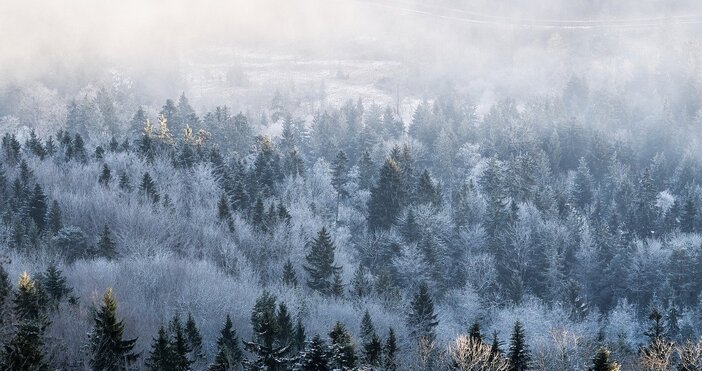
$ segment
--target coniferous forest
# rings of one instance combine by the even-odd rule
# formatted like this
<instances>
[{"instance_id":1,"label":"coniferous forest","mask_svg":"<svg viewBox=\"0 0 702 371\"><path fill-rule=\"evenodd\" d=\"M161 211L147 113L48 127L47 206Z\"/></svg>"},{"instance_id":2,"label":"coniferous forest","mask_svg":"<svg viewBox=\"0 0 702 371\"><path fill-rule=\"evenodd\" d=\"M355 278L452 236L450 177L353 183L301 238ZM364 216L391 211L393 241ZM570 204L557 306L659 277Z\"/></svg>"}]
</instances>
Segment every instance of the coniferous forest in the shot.
<instances>
[{"instance_id":1,"label":"coniferous forest","mask_svg":"<svg viewBox=\"0 0 702 371\"><path fill-rule=\"evenodd\" d=\"M418 73L414 84L384 86L388 99L373 99L362 91L340 94L334 89L358 77L339 62L329 86L270 85L220 104L210 104L196 88L138 92L157 78L131 81L113 70L111 77L86 81L86 76L73 75L29 85L0 83L0 370L211 370L323 371L327 370L602 371L628 370L675 371L702 370L702 61L699 44L689 43L673 52L685 62L665 60L654 69L636 65L608 74L573 68L561 84L549 88L548 93L501 90L489 103L464 89L461 83ZM223 79L244 86L255 83L230 70Z\"/></svg>"}]
</instances>

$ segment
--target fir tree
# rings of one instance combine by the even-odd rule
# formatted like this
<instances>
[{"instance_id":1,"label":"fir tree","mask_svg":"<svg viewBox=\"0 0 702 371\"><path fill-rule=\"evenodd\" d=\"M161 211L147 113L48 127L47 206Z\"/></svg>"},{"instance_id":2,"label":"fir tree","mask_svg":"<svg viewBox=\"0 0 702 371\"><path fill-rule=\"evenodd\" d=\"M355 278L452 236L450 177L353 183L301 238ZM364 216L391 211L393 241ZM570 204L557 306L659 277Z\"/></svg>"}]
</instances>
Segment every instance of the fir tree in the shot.
<instances>
[{"instance_id":1,"label":"fir tree","mask_svg":"<svg viewBox=\"0 0 702 371\"><path fill-rule=\"evenodd\" d=\"M366 272L363 266L359 264L354 274L353 278L351 282L351 287L350 292L351 296L358 300L362 299L370 295L372 291L372 284L370 280L366 275Z\"/></svg>"},{"instance_id":2,"label":"fir tree","mask_svg":"<svg viewBox=\"0 0 702 371\"><path fill-rule=\"evenodd\" d=\"M283 274L282 279L284 284L289 287L295 288L298 284L298 280L292 263L289 258L285 264L283 268Z\"/></svg>"},{"instance_id":3,"label":"fir tree","mask_svg":"<svg viewBox=\"0 0 702 371\"><path fill-rule=\"evenodd\" d=\"M48 297L49 301L54 309L57 309L61 301L66 298L72 293L72 289L66 282L66 280L61 271L57 268L55 264L51 263L48 267L42 278L42 285Z\"/></svg>"},{"instance_id":4,"label":"fir tree","mask_svg":"<svg viewBox=\"0 0 702 371\"><path fill-rule=\"evenodd\" d=\"M13 302L15 315L17 316L20 321L40 321L43 311L42 294L39 289L36 281L32 280L27 272L24 272L20 277L16 294Z\"/></svg>"},{"instance_id":5,"label":"fir tree","mask_svg":"<svg viewBox=\"0 0 702 371\"><path fill-rule=\"evenodd\" d=\"M112 234L107 224L105 224L99 238L97 245L97 249L99 254L109 260L113 259L117 256L116 245L112 237Z\"/></svg>"},{"instance_id":6,"label":"fir tree","mask_svg":"<svg viewBox=\"0 0 702 371\"><path fill-rule=\"evenodd\" d=\"M302 319L298 316L295 327L293 336L292 349L295 351L300 352L305 349L306 335L305 329L302 323Z\"/></svg>"},{"instance_id":7,"label":"fir tree","mask_svg":"<svg viewBox=\"0 0 702 371\"><path fill-rule=\"evenodd\" d=\"M126 172L122 172L119 179L119 189L126 192L131 192L132 189L131 184L130 178Z\"/></svg>"},{"instance_id":8,"label":"fir tree","mask_svg":"<svg viewBox=\"0 0 702 371\"><path fill-rule=\"evenodd\" d=\"M325 343L318 334L313 338L308 347L306 352L302 356L300 362L301 370L310 371L330 371L329 362L329 356L326 348L327 348Z\"/></svg>"},{"instance_id":9,"label":"fir tree","mask_svg":"<svg viewBox=\"0 0 702 371\"><path fill-rule=\"evenodd\" d=\"M40 231L44 230L46 218L47 212L47 198L43 191L41 186L37 183L34 188L30 203L30 209L29 214L33 221Z\"/></svg>"},{"instance_id":10,"label":"fir tree","mask_svg":"<svg viewBox=\"0 0 702 371\"><path fill-rule=\"evenodd\" d=\"M370 152L365 151L362 155L358 163L359 175L358 177L359 181L359 187L366 190L371 188L374 183L376 171L375 166L369 153Z\"/></svg>"},{"instance_id":11,"label":"fir tree","mask_svg":"<svg viewBox=\"0 0 702 371\"><path fill-rule=\"evenodd\" d=\"M189 371L193 361L188 357L191 351L179 315L176 313L170 324L170 327L172 335L171 343L172 355L172 366L174 371Z\"/></svg>"},{"instance_id":12,"label":"fir tree","mask_svg":"<svg viewBox=\"0 0 702 371\"><path fill-rule=\"evenodd\" d=\"M408 318L408 323L411 335L418 341L425 340L423 341L433 342L436 336L435 329L438 324L437 316L434 312L434 306L433 301L429 293L428 285L422 281L410 304L410 312Z\"/></svg>"},{"instance_id":13,"label":"fir tree","mask_svg":"<svg viewBox=\"0 0 702 371\"><path fill-rule=\"evenodd\" d=\"M360 338L364 346L371 341L371 338L376 334L374 326L368 310L365 310L361 320L360 333Z\"/></svg>"},{"instance_id":14,"label":"fir tree","mask_svg":"<svg viewBox=\"0 0 702 371\"><path fill-rule=\"evenodd\" d=\"M399 349L397 343L397 341L394 330L391 326L388 331L388 335L384 346L383 353L384 357L383 365L387 371L394 371L398 369L397 361L396 356Z\"/></svg>"},{"instance_id":15,"label":"fir tree","mask_svg":"<svg viewBox=\"0 0 702 371\"><path fill-rule=\"evenodd\" d=\"M663 339L665 335L665 331L663 323L663 317L657 309L653 309L649 317L650 322L651 320L651 325L648 330L643 333L649 338L649 345L655 342Z\"/></svg>"},{"instance_id":16,"label":"fir tree","mask_svg":"<svg viewBox=\"0 0 702 371\"><path fill-rule=\"evenodd\" d=\"M111 172L109 168L106 163L103 165L101 173L98 179L98 183L104 186L108 186L111 179Z\"/></svg>"},{"instance_id":17,"label":"fir tree","mask_svg":"<svg viewBox=\"0 0 702 371\"><path fill-rule=\"evenodd\" d=\"M310 244L310 249L305 257L306 263L303 267L309 276L307 283L310 288L325 295L333 295L333 282L335 273L342 268L334 265L334 253L335 247L331 238L325 227L322 227L317 236Z\"/></svg>"},{"instance_id":18,"label":"fir tree","mask_svg":"<svg viewBox=\"0 0 702 371\"><path fill-rule=\"evenodd\" d=\"M399 168L396 162L392 159L388 159L381 169L379 178L376 185L371 190L371 195L368 204L368 226L371 231L389 229L395 222L403 205L404 193L402 182L402 176Z\"/></svg>"},{"instance_id":19,"label":"fir tree","mask_svg":"<svg viewBox=\"0 0 702 371\"><path fill-rule=\"evenodd\" d=\"M516 321L514 327L510 343L508 358L510 365L509 371L524 371L529 369L531 360L530 355L525 340L524 330L520 321Z\"/></svg>"},{"instance_id":20,"label":"fir tree","mask_svg":"<svg viewBox=\"0 0 702 371\"><path fill-rule=\"evenodd\" d=\"M17 330L13 338L5 344L0 362L0 368L7 370L49 371L50 369L44 358L42 350L43 344L43 325L34 321L21 321L17 326Z\"/></svg>"},{"instance_id":21,"label":"fir tree","mask_svg":"<svg viewBox=\"0 0 702 371\"><path fill-rule=\"evenodd\" d=\"M224 326L217 341L217 350L214 362L208 369L210 371L228 371L238 369L243 357L242 352L238 345L239 341L236 332L233 327L231 319L227 314Z\"/></svg>"},{"instance_id":22,"label":"fir tree","mask_svg":"<svg viewBox=\"0 0 702 371\"><path fill-rule=\"evenodd\" d=\"M600 347L597 352L593 359L593 365L587 369L590 371L619 371L620 367L616 362L610 359L610 351L603 347Z\"/></svg>"},{"instance_id":23,"label":"fir tree","mask_svg":"<svg viewBox=\"0 0 702 371\"><path fill-rule=\"evenodd\" d=\"M7 299L12 291L12 288L8 273L6 271L1 262L0 263L0 324L2 324L2 320L4 316L4 304Z\"/></svg>"},{"instance_id":24,"label":"fir tree","mask_svg":"<svg viewBox=\"0 0 702 371\"><path fill-rule=\"evenodd\" d=\"M173 353L166 330L164 326L160 326L157 337L153 339L152 345L146 363L148 370L153 371L170 371L174 369L173 360Z\"/></svg>"},{"instance_id":25,"label":"fir tree","mask_svg":"<svg viewBox=\"0 0 702 371\"><path fill-rule=\"evenodd\" d=\"M341 322L337 322L329 334L331 341L331 359L333 367L344 369L353 369L356 365L356 359L355 348L352 341L350 333L347 331L345 326Z\"/></svg>"},{"instance_id":26,"label":"fir tree","mask_svg":"<svg viewBox=\"0 0 702 371\"><path fill-rule=\"evenodd\" d=\"M258 298L252 310L251 319L251 323L253 330L253 339L248 342L244 342L245 348L255 356L255 360L246 361L248 368L275 370L283 366L285 361L282 357L288 350L289 346L277 346L276 340L280 331L275 311L276 307L276 298L265 290L262 295Z\"/></svg>"},{"instance_id":27,"label":"fir tree","mask_svg":"<svg viewBox=\"0 0 702 371\"><path fill-rule=\"evenodd\" d=\"M343 151L339 151L337 154L332 167L332 185L337 193L336 212L335 221L339 222L338 221L339 204L340 204L342 198L347 196L346 185L348 182L348 160L345 153Z\"/></svg>"},{"instance_id":28,"label":"fir tree","mask_svg":"<svg viewBox=\"0 0 702 371\"><path fill-rule=\"evenodd\" d=\"M344 289L344 285L341 272L341 266L340 269L333 271L333 279L331 289L331 295L335 298L339 299L343 298Z\"/></svg>"},{"instance_id":29,"label":"fir tree","mask_svg":"<svg viewBox=\"0 0 702 371\"><path fill-rule=\"evenodd\" d=\"M226 193L222 193L219 200L217 205L218 211L218 219L223 222L228 223L231 219L231 214L229 206L229 201Z\"/></svg>"},{"instance_id":30,"label":"fir tree","mask_svg":"<svg viewBox=\"0 0 702 371\"><path fill-rule=\"evenodd\" d=\"M199 330L191 313L189 311L184 331L192 355L191 360L200 359L204 357L202 345L203 340Z\"/></svg>"},{"instance_id":31,"label":"fir tree","mask_svg":"<svg viewBox=\"0 0 702 371\"><path fill-rule=\"evenodd\" d=\"M156 189L156 185L154 181L148 172L145 172L142 178L142 181L140 186L140 190L146 197L149 200L154 204L158 204L160 197Z\"/></svg>"},{"instance_id":32,"label":"fir tree","mask_svg":"<svg viewBox=\"0 0 702 371\"><path fill-rule=\"evenodd\" d=\"M52 235L55 235L63 227L61 211L58 202L54 200L49 210L47 217L47 226Z\"/></svg>"},{"instance_id":33,"label":"fir tree","mask_svg":"<svg viewBox=\"0 0 702 371\"><path fill-rule=\"evenodd\" d=\"M476 342L481 343L483 340L481 333L479 321L475 321L471 326L469 330L469 339L470 339Z\"/></svg>"},{"instance_id":34,"label":"fir tree","mask_svg":"<svg viewBox=\"0 0 702 371\"><path fill-rule=\"evenodd\" d=\"M94 371L111 370L124 370L138 358L138 354L132 352L137 339L123 339L124 323L117 318L117 303L112 293L112 289L108 288L105 293L101 307L94 313L94 327L90 337L89 349L91 354L90 365Z\"/></svg>"},{"instance_id":35,"label":"fir tree","mask_svg":"<svg viewBox=\"0 0 702 371\"><path fill-rule=\"evenodd\" d=\"M276 341L277 347L282 348L286 348L290 349L293 342L294 334L295 330L293 326L292 319L288 310L287 306L284 302L280 302L278 307L277 318L277 328Z\"/></svg>"},{"instance_id":36,"label":"fir tree","mask_svg":"<svg viewBox=\"0 0 702 371\"><path fill-rule=\"evenodd\" d=\"M502 355L501 344L498 338L498 334L497 331L493 331L492 338L491 350L491 354L493 358L501 357Z\"/></svg>"}]
</instances>

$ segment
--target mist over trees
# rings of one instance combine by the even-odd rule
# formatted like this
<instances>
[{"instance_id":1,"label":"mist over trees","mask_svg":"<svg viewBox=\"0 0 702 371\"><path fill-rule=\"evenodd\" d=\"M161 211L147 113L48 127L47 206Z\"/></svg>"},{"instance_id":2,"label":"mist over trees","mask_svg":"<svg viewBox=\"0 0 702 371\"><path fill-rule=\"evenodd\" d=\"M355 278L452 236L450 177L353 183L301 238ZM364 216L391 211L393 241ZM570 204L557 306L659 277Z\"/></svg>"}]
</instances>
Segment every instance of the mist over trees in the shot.
<instances>
[{"instance_id":1,"label":"mist over trees","mask_svg":"<svg viewBox=\"0 0 702 371\"><path fill-rule=\"evenodd\" d=\"M513 1L427 2L378 0L217 2L197 7L183 1L114 4L109 11L84 0L73 0L72 12L30 0L25 4L0 4L1 42L9 46L0 51L0 370L468 370L472 371L579 370L702 370L702 33L695 0L604 2L543 0L521 4Z\"/></svg>"}]
</instances>

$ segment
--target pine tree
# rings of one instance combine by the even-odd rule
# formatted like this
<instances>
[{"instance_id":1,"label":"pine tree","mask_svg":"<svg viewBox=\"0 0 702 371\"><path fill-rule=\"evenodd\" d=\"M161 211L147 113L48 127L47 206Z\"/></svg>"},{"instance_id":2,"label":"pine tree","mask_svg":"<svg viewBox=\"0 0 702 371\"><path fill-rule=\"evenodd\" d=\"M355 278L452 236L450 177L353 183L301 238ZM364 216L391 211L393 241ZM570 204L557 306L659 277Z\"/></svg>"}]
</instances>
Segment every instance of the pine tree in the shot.
<instances>
[{"instance_id":1,"label":"pine tree","mask_svg":"<svg viewBox=\"0 0 702 371\"><path fill-rule=\"evenodd\" d=\"M120 190L127 192L131 192L132 188L130 179L127 173L126 172L122 172L119 179L119 186Z\"/></svg>"},{"instance_id":2,"label":"pine tree","mask_svg":"<svg viewBox=\"0 0 702 371\"><path fill-rule=\"evenodd\" d=\"M224 326L217 341L217 351L214 362L208 369L210 371L228 371L238 369L243 357L242 352L238 345L239 341L236 332L233 327L231 319L227 314Z\"/></svg>"},{"instance_id":3,"label":"pine tree","mask_svg":"<svg viewBox=\"0 0 702 371\"><path fill-rule=\"evenodd\" d=\"M360 338L364 346L371 341L371 338L376 334L374 325L367 309L365 311L362 317L360 329Z\"/></svg>"},{"instance_id":4,"label":"pine tree","mask_svg":"<svg viewBox=\"0 0 702 371\"><path fill-rule=\"evenodd\" d=\"M592 189L593 179L587 163L584 158L581 158L577 169L574 181L572 193L572 201L577 207L582 208L591 203L593 195Z\"/></svg>"},{"instance_id":5,"label":"pine tree","mask_svg":"<svg viewBox=\"0 0 702 371\"><path fill-rule=\"evenodd\" d=\"M264 206L262 200L259 196L255 202L253 211L252 216L252 224L258 231L265 232L267 231L267 229Z\"/></svg>"},{"instance_id":6,"label":"pine tree","mask_svg":"<svg viewBox=\"0 0 702 371\"><path fill-rule=\"evenodd\" d=\"M435 207L439 207L441 204L441 194L437 186L435 186L430 174L428 170L425 169L420 176L414 198L418 204L429 204Z\"/></svg>"},{"instance_id":7,"label":"pine tree","mask_svg":"<svg viewBox=\"0 0 702 371\"><path fill-rule=\"evenodd\" d=\"M41 186L37 183L34 188L30 203L30 209L29 214L35 224L38 228L40 232L44 229L46 220L45 218L47 214L47 198L43 191Z\"/></svg>"},{"instance_id":8,"label":"pine tree","mask_svg":"<svg viewBox=\"0 0 702 371\"><path fill-rule=\"evenodd\" d=\"M202 343L203 339L192 315L189 311L184 331L192 355L191 360L194 360L204 358Z\"/></svg>"},{"instance_id":9,"label":"pine tree","mask_svg":"<svg viewBox=\"0 0 702 371\"><path fill-rule=\"evenodd\" d=\"M680 221L681 232L691 233L695 231L695 225L697 210L693 201L690 197L686 201L681 214Z\"/></svg>"},{"instance_id":10,"label":"pine tree","mask_svg":"<svg viewBox=\"0 0 702 371\"><path fill-rule=\"evenodd\" d=\"M368 204L368 226L371 231L389 229L395 222L403 205L404 193L402 182L402 175L396 162L392 159L388 159L381 169L379 178L376 185L371 190L371 195Z\"/></svg>"},{"instance_id":11,"label":"pine tree","mask_svg":"<svg viewBox=\"0 0 702 371\"><path fill-rule=\"evenodd\" d=\"M47 226L52 235L54 235L63 227L61 211L58 202L54 199L48 213L47 218Z\"/></svg>"},{"instance_id":12,"label":"pine tree","mask_svg":"<svg viewBox=\"0 0 702 371\"><path fill-rule=\"evenodd\" d=\"M146 363L148 370L153 371L170 371L174 369L173 360L173 352L166 330L164 326L160 326L157 337L153 339L152 345Z\"/></svg>"},{"instance_id":13,"label":"pine tree","mask_svg":"<svg viewBox=\"0 0 702 371\"><path fill-rule=\"evenodd\" d=\"M154 181L148 172L145 172L143 176L142 181L140 186L140 190L146 197L149 200L154 204L158 204L160 197L156 189L156 185Z\"/></svg>"},{"instance_id":14,"label":"pine tree","mask_svg":"<svg viewBox=\"0 0 702 371\"><path fill-rule=\"evenodd\" d=\"M383 365L387 371L394 371L398 369L396 357L397 353L399 350L394 330L391 326L388 331L388 336L385 343L383 351L384 357Z\"/></svg>"},{"instance_id":15,"label":"pine tree","mask_svg":"<svg viewBox=\"0 0 702 371\"><path fill-rule=\"evenodd\" d=\"M342 198L347 196L346 185L348 182L348 160L345 153L340 150L337 154L332 167L332 185L337 193L337 197L335 219L338 222L339 205Z\"/></svg>"},{"instance_id":16,"label":"pine tree","mask_svg":"<svg viewBox=\"0 0 702 371\"><path fill-rule=\"evenodd\" d=\"M358 177L359 181L359 187L364 190L371 189L374 183L376 173L376 169L369 152L365 151L362 155L358 163L359 175Z\"/></svg>"},{"instance_id":17,"label":"pine tree","mask_svg":"<svg viewBox=\"0 0 702 371\"><path fill-rule=\"evenodd\" d=\"M330 236L325 227L322 227L317 236L310 244L310 249L305 257L306 263L303 267L309 276L307 283L310 288L325 295L332 295L334 273L340 271L340 267L334 265L334 254L335 246Z\"/></svg>"},{"instance_id":18,"label":"pine tree","mask_svg":"<svg viewBox=\"0 0 702 371\"><path fill-rule=\"evenodd\" d=\"M283 268L283 274L282 279L284 284L289 287L296 288L298 284L298 280L292 263L289 258L285 264Z\"/></svg>"},{"instance_id":19,"label":"pine tree","mask_svg":"<svg viewBox=\"0 0 702 371\"><path fill-rule=\"evenodd\" d=\"M593 365L587 371L619 371L620 367L617 362L610 359L610 351L603 347L600 347L597 352L593 360Z\"/></svg>"},{"instance_id":20,"label":"pine tree","mask_svg":"<svg viewBox=\"0 0 702 371\"><path fill-rule=\"evenodd\" d=\"M231 213L229 207L229 201L226 193L222 193L217 205L218 211L218 219L223 222L228 223L231 219Z\"/></svg>"},{"instance_id":21,"label":"pine tree","mask_svg":"<svg viewBox=\"0 0 702 371\"><path fill-rule=\"evenodd\" d=\"M2 324L4 315L4 308L5 308L4 304L7 299L12 291L12 287L8 274L0 261L0 324Z\"/></svg>"},{"instance_id":22,"label":"pine tree","mask_svg":"<svg viewBox=\"0 0 702 371\"><path fill-rule=\"evenodd\" d=\"M188 356L191 351L185 333L185 331L180 320L180 316L176 313L170 324L170 327L172 335L171 343L172 355L172 365L174 371L189 371L192 364L191 360Z\"/></svg>"},{"instance_id":23,"label":"pine tree","mask_svg":"<svg viewBox=\"0 0 702 371\"><path fill-rule=\"evenodd\" d=\"M337 321L329 335L331 342L331 359L333 367L344 369L353 369L356 365L356 358L355 349L350 335L343 323Z\"/></svg>"},{"instance_id":24,"label":"pine tree","mask_svg":"<svg viewBox=\"0 0 702 371\"><path fill-rule=\"evenodd\" d=\"M98 253L109 260L113 259L117 256L116 245L112 237L112 234L107 224L105 224L99 238L97 245Z\"/></svg>"},{"instance_id":25,"label":"pine tree","mask_svg":"<svg viewBox=\"0 0 702 371\"><path fill-rule=\"evenodd\" d=\"M657 341L662 340L665 336L665 331L663 323L663 317L657 309L653 309L650 315L649 314L649 319L652 323L648 330L643 333L649 338L649 345Z\"/></svg>"},{"instance_id":26,"label":"pine tree","mask_svg":"<svg viewBox=\"0 0 702 371\"><path fill-rule=\"evenodd\" d=\"M98 183L104 186L108 186L111 179L111 172L107 164L103 164L103 165L101 173L98 179Z\"/></svg>"},{"instance_id":27,"label":"pine tree","mask_svg":"<svg viewBox=\"0 0 702 371\"><path fill-rule=\"evenodd\" d=\"M124 323L117 318L117 303L111 288L108 288L105 293L101 307L94 315L94 327L90 337L89 347L91 355L90 364L93 370L124 370L138 358L138 354L132 352L137 339L123 339Z\"/></svg>"},{"instance_id":28,"label":"pine tree","mask_svg":"<svg viewBox=\"0 0 702 371\"><path fill-rule=\"evenodd\" d=\"M424 341L433 342L436 336L435 329L438 324L437 316L434 312L434 306L433 301L429 293L428 285L422 281L410 304L410 312L408 318L408 323L412 337L419 341Z\"/></svg>"},{"instance_id":29,"label":"pine tree","mask_svg":"<svg viewBox=\"0 0 702 371\"><path fill-rule=\"evenodd\" d=\"M508 358L510 365L509 371L524 371L529 369L531 360L529 352L525 340L524 330L520 321L516 321L512 335L509 349Z\"/></svg>"},{"instance_id":30,"label":"pine tree","mask_svg":"<svg viewBox=\"0 0 702 371\"><path fill-rule=\"evenodd\" d=\"M317 333L310 343L306 352L302 356L300 362L301 370L310 371L330 371L327 348L325 343Z\"/></svg>"},{"instance_id":31,"label":"pine tree","mask_svg":"<svg viewBox=\"0 0 702 371\"><path fill-rule=\"evenodd\" d=\"M344 285L341 273L341 267L333 272L333 279L331 287L331 293L332 297L339 299L343 298L344 289Z\"/></svg>"},{"instance_id":32,"label":"pine tree","mask_svg":"<svg viewBox=\"0 0 702 371\"><path fill-rule=\"evenodd\" d=\"M493 331L492 338L491 350L491 354L493 358L500 357L502 356L501 344L498 338L498 336L497 331Z\"/></svg>"}]
</instances>

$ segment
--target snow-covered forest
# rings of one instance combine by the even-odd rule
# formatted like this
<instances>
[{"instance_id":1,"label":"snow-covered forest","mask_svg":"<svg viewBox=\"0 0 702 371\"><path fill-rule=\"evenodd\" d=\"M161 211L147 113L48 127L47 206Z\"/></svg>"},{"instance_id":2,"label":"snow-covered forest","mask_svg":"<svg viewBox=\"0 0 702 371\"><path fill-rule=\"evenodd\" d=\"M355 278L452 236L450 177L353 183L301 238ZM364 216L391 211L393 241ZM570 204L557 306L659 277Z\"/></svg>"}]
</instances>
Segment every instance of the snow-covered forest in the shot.
<instances>
[{"instance_id":1,"label":"snow-covered forest","mask_svg":"<svg viewBox=\"0 0 702 371\"><path fill-rule=\"evenodd\" d=\"M629 21L590 20L568 25L539 17L505 18L452 12L444 8L380 1L384 11L405 13L448 28L507 24L533 36L513 36L509 43L532 37L530 44L508 58L494 49L468 62L458 51L449 62L393 60L373 41L355 41L347 56L333 53L304 60L241 52L238 48L212 49L193 38L195 46L157 73L97 64L81 73L53 65L66 75L45 75L12 63L20 52L0 59L0 106L0 368L4 370L555 370L702 370L702 40L697 32L702 16L680 15L655 18L629 17ZM372 5L344 0L345 10ZM465 40L484 39L485 30L476 30ZM588 17L617 13L603 6ZM669 40L666 55L653 41ZM452 48L462 40L454 35L445 42ZM358 51L368 42L370 56ZM464 62L475 70L458 72ZM481 42L465 48L479 51ZM436 59L447 54L436 47Z\"/></svg>"}]
</instances>

